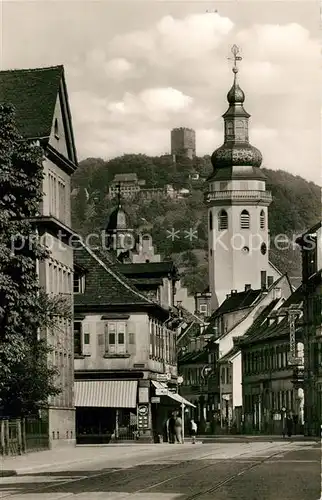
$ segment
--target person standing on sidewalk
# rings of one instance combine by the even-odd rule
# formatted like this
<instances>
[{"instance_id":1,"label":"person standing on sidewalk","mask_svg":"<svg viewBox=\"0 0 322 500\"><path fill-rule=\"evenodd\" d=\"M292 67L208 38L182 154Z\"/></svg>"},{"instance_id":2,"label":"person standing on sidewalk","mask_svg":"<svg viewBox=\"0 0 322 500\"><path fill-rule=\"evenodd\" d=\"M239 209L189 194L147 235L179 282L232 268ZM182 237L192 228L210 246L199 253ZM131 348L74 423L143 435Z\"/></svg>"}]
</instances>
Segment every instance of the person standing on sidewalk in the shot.
<instances>
[{"instance_id":1,"label":"person standing on sidewalk","mask_svg":"<svg viewBox=\"0 0 322 500\"><path fill-rule=\"evenodd\" d=\"M197 429L197 425L193 418L192 420L191 418L190 425L190 435L192 439L192 444L195 444L196 442Z\"/></svg>"},{"instance_id":2,"label":"person standing on sidewalk","mask_svg":"<svg viewBox=\"0 0 322 500\"><path fill-rule=\"evenodd\" d=\"M175 442L175 417L172 413L168 421L168 439L169 443L174 444Z\"/></svg>"},{"instance_id":3,"label":"person standing on sidewalk","mask_svg":"<svg viewBox=\"0 0 322 500\"><path fill-rule=\"evenodd\" d=\"M182 420L178 412L176 412L175 419L175 433L176 441L181 444L182 444Z\"/></svg>"}]
</instances>

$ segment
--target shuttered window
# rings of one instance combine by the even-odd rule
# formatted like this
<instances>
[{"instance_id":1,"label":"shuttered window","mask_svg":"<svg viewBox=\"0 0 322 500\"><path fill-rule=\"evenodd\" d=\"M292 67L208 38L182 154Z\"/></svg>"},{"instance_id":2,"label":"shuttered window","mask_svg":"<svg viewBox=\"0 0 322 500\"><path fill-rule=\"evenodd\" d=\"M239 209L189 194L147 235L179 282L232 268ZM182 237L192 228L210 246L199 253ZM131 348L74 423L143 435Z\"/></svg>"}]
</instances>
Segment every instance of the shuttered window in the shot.
<instances>
[{"instance_id":1,"label":"shuttered window","mask_svg":"<svg viewBox=\"0 0 322 500\"><path fill-rule=\"evenodd\" d=\"M250 216L248 211L247 210L243 210L241 213L240 218L240 228L243 229L249 229L250 227Z\"/></svg>"},{"instance_id":2,"label":"shuttered window","mask_svg":"<svg viewBox=\"0 0 322 500\"><path fill-rule=\"evenodd\" d=\"M228 215L226 211L225 210L221 210L219 213L218 218L218 230L220 231L229 229L228 228Z\"/></svg>"}]
</instances>

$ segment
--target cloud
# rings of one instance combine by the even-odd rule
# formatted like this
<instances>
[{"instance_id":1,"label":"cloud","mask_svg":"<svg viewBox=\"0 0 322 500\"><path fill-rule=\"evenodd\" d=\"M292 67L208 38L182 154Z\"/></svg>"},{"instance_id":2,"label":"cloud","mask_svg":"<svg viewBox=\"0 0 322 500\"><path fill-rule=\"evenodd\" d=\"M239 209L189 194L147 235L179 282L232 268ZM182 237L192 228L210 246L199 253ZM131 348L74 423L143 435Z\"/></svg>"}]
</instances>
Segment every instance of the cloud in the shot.
<instances>
[{"instance_id":1,"label":"cloud","mask_svg":"<svg viewBox=\"0 0 322 500\"><path fill-rule=\"evenodd\" d=\"M231 62L226 60L234 43L240 46L243 59L240 63L239 82L246 94L245 109L251 114L250 127L251 142L262 151L265 165L271 168L281 168L320 180L320 44L303 25L302 21L285 24L286 13L281 22L276 10L274 25L274 4L269 9L270 23L262 23L264 6L255 7L256 2L244 2L242 7L243 15L237 15L235 6L222 9L232 14L201 13L199 7L170 5L159 2L144 2L144 8L134 2L129 14L121 11L114 3L93 2L78 11L68 5L61 12L53 1L45 4L42 11L39 3L28 2L16 9L13 2L4 2L3 67L32 67L64 63L79 159L88 156L112 157L123 152L144 152L148 154L158 154L170 150L170 131L172 127L187 126L196 129L198 154L210 153L223 142L223 124L222 115L227 109L226 95L232 83ZM294 19L294 7L290 5L290 19ZM21 51L21 45L29 46L29 51ZM12 33L18 27L18 35Z\"/></svg>"}]
</instances>

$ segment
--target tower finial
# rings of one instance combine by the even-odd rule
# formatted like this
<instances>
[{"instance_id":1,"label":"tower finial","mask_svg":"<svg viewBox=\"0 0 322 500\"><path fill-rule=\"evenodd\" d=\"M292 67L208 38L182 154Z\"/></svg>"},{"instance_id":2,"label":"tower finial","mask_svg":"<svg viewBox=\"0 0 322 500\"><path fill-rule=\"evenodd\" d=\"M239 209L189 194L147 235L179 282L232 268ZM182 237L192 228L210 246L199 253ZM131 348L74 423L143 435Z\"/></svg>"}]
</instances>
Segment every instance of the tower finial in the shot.
<instances>
[{"instance_id":1,"label":"tower finial","mask_svg":"<svg viewBox=\"0 0 322 500\"><path fill-rule=\"evenodd\" d=\"M237 61L241 61L242 59L243 58L239 55L240 51L239 47L235 44L234 44L231 49L232 55L233 53L233 58L228 58L228 59L233 61L234 63L232 70L234 74L237 74L239 70L237 65Z\"/></svg>"}]
</instances>

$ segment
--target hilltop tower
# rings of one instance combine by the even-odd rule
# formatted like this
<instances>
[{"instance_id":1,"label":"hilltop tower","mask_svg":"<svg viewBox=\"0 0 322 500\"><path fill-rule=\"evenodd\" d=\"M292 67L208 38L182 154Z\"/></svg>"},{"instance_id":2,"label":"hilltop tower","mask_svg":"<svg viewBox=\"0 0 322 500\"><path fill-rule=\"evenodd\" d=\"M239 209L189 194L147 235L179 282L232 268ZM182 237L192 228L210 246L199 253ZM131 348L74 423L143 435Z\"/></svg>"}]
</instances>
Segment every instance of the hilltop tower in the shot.
<instances>
[{"instance_id":1,"label":"hilltop tower","mask_svg":"<svg viewBox=\"0 0 322 500\"><path fill-rule=\"evenodd\" d=\"M250 116L244 109L245 94L239 85L237 77L238 73L237 62L241 60L238 47L234 45L232 49L234 64L232 69L234 76L233 84L227 95L229 107L224 116L224 143L212 155L213 174L208 178L208 191L205 197L205 201L208 207L209 275L209 282L212 299L212 310L216 309L226 298L228 294L240 292L248 288L257 289L267 287L267 276L270 271L268 255L269 234L268 229L268 207L271 202L271 194L266 189L265 176L260 169L262 158L261 152L250 144L248 130Z\"/></svg>"}]
</instances>

